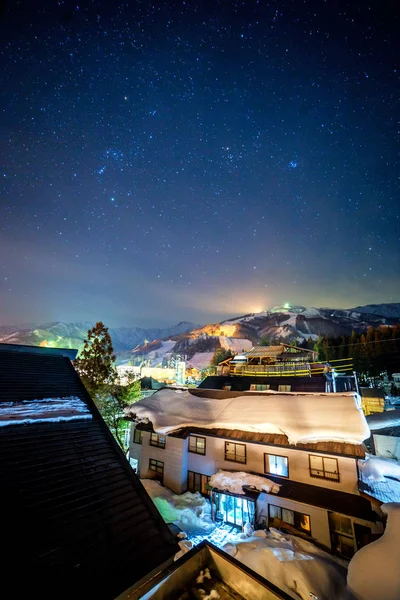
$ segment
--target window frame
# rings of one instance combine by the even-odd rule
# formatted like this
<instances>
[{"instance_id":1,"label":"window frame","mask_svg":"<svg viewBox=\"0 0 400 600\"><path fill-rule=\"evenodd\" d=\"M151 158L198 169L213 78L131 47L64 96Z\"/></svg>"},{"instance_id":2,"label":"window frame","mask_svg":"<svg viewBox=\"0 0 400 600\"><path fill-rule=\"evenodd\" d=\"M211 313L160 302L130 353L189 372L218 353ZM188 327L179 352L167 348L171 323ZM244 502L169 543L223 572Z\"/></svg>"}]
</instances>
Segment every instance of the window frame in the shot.
<instances>
[{"instance_id":1,"label":"window frame","mask_svg":"<svg viewBox=\"0 0 400 600\"><path fill-rule=\"evenodd\" d=\"M187 475L187 490L193 493L198 491L206 497L210 497L210 491L212 490L207 490L207 485L212 477L201 473L199 473L194 471L188 470ZM200 489L196 489L195 480L196 476L200 477ZM189 483L190 474L193 476L193 485L191 490ZM205 478L204 488L204 492L202 491L203 483L203 478Z\"/></svg>"},{"instance_id":2,"label":"window frame","mask_svg":"<svg viewBox=\"0 0 400 600\"><path fill-rule=\"evenodd\" d=\"M132 441L133 443L142 445L143 443L143 431L135 428L134 431ZM136 438L136 434L140 434L139 435L140 440L138 441L134 438Z\"/></svg>"},{"instance_id":3,"label":"window frame","mask_svg":"<svg viewBox=\"0 0 400 600\"><path fill-rule=\"evenodd\" d=\"M275 508L280 510L281 517L279 519L282 523L294 528L299 531L306 533L310 536L312 535L311 521L311 517L309 514L298 511L281 506L275 505L271 503L268 503L268 525L270 525L270 521L276 517L271 518L270 513L270 508L271 506ZM293 513L293 519L294 525L282 520L282 511L284 510ZM301 516L308 518L309 528L308 530L300 527L296 527L296 519L299 523Z\"/></svg>"},{"instance_id":4,"label":"window frame","mask_svg":"<svg viewBox=\"0 0 400 600\"><path fill-rule=\"evenodd\" d=\"M327 481L340 482L340 474L338 460L336 457L316 455L312 454L309 454L309 469L310 477L327 480ZM337 472L333 472L325 470L324 461L326 459L332 460L336 461ZM311 457L316 458L320 458L322 461L322 469L313 469L311 465ZM315 471L322 471L323 475L316 474ZM326 476L326 474L333 475L337 475L337 477Z\"/></svg>"},{"instance_id":5,"label":"window frame","mask_svg":"<svg viewBox=\"0 0 400 600\"><path fill-rule=\"evenodd\" d=\"M149 445L155 447L163 449L165 449L166 445L166 437L165 435L161 435L157 433L153 432L150 433ZM160 442L160 437L164 438L164 442ZM153 436L157 436L157 440L153 440Z\"/></svg>"},{"instance_id":6,"label":"window frame","mask_svg":"<svg viewBox=\"0 0 400 600\"><path fill-rule=\"evenodd\" d=\"M164 473L164 462L157 459L149 458L149 470L153 472L155 472L163 477ZM162 471L158 470L158 465L162 465ZM152 468L152 463L154 463L155 468Z\"/></svg>"},{"instance_id":7,"label":"window frame","mask_svg":"<svg viewBox=\"0 0 400 600\"><path fill-rule=\"evenodd\" d=\"M264 453L264 473L267 474L279 477L289 478L289 457L282 455L275 454L271 453ZM287 475L282 475L274 473L270 471L266 470L266 457L270 456L287 459L286 460L286 465Z\"/></svg>"},{"instance_id":8,"label":"window frame","mask_svg":"<svg viewBox=\"0 0 400 600\"><path fill-rule=\"evenodd\" d=\"M204 456L206 455L206 437L202 436L199 436L195 434L191 434L189 435L188 446L188 452L201 455ZM204 440L204 450L203 452L198 450L197 441L199 439ZM190 441L191 439L195 439L196 441L195 445L195 449L191 449L190 446Z\"/></svg>"},{"instance_id":9,"label":"window frame","mask_svg":"<svg viewBox=\"0 0 400 600\"><path fill-rule=\"evenodd\" d=\"M232 462L239 464L247 464L247 448L246 444L234 442L235 441L225 441L225 448L224 457L225 461ZM234 444L235 446L235 459L229 458L227 458L227 444ZM237 454L236 450L236 446L243 446L244 448L244 461L238 460L236 460Z\"/></svg>"}]
</instances>

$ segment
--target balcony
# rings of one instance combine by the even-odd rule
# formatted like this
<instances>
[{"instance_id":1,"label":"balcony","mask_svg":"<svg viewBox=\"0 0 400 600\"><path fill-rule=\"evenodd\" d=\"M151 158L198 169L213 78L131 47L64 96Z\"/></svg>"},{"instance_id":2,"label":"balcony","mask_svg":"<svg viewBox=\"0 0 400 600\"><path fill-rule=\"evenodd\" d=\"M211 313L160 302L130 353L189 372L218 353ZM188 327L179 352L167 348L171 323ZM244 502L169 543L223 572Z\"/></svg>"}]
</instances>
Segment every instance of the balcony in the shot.
<instances>
[{"instance_id":1,"label":"balcony","mask_svg":"<svg viewBox=\"0 0 400 600\"><path fill-rule=\"evenodd\" d=\"M311 376L312 372L310 363L284 363L280 364L266 365L253 365L245 364L241 365L235 364L230 364L230 375L245 376L281 377L294 376Z\"/></svg>"}]
</instances>

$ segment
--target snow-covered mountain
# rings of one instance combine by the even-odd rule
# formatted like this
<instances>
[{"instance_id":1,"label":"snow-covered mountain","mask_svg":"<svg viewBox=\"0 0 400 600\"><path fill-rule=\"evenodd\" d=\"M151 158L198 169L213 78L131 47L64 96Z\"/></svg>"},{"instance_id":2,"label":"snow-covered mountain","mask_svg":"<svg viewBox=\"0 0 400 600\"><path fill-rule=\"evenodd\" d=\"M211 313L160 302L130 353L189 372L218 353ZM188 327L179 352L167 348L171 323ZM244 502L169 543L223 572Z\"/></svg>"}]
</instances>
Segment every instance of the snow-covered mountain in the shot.
<instances>
[{"instance_id":1,"label":"snow-covered mountain","mask_svg":"<svg viewBox=\"0 0 400 600\"><path fill-rule=\"evenodd\" d=\"M35 327L22 329L9 326L0 327L0 343L36 345L48 345L56 347L73 348L80 349L89 329L93 327L94 323L75 323L53 322L55 323L42 324ZM110 328L110 333L115 351L120 352L130 350L148 340L162 339L181 334L193 329L197 325L187 322L181 322L172 327L147 329L135 327Z\"/></svg>"},{"instance_id":2,"label":"snow-covered mountain","mask_svg":"<svg viewBox=\"0 0 400 600\"><path fill-rule=\"evenodd\" d=\"M400 321L400 304L384 304L344 309L306 307L284 304L259 313L248 314L226 320L220 323L197 326L189 322L181 322L173 327L162 329L147 329L132 327L111 328L110 332L119 363L144 358L153 366L160 364L163 360L177 354L185 356L196 365L207 366L212 359L216 350L222 348L237 353L248 350L262 338L267 338L271 343L278 342L299 343L310 338L316 340L319 334L333 336L350 335L353 330L360 332L366 331L369 326L394 325ZM0 342L6 343L81 348L88 331L94 323L72 323L57 322L24 329L10 327L0 327Z\"/></svg>"},{"instance_id":3,"label":"snow-covered mountain","mask_svg":"<svg viewBox=\"0 0 400 600\"><path fill-rule=\"evenodd\" d=\"M400 320L400 303L387 303L385 304L374 304L363 306L359 306L351 310L356 311L362 313L366 313L386 317L386 318Z\"/></svg>"}]
</instances>

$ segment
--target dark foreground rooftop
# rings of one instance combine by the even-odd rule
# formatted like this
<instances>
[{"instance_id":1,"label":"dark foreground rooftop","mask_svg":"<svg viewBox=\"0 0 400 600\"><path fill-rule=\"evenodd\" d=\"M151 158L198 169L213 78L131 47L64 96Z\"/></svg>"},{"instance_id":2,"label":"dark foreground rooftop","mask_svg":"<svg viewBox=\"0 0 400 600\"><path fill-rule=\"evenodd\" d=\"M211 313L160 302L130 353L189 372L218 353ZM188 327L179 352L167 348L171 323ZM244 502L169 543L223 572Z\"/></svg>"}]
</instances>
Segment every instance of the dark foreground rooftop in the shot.
<instances>
[{"instance_id":1,"label":"dark foreground rooftop","mask_svg":"<svg viewBox=\"0 0 400 600\"><path fill-rule=\"evenodd\" d=\"M173 537L109 431L67 357L43 352L18 352L0 348L0 472L2 528L2 542L5 557L2 561L2 590L4 597L71 598L113 599L150 572L172 558L178 548Z\"/></svg>"}]
</instances>

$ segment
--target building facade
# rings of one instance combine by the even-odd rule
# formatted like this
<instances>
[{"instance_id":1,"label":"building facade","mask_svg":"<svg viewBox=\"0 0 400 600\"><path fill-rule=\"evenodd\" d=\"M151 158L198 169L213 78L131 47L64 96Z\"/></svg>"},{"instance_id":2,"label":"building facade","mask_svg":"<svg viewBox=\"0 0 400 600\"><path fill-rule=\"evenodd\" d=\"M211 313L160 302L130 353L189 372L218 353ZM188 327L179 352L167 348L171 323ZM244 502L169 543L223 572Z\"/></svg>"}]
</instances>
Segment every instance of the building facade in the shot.
<instances>
[{"instance_id":1,"label":"building facade","mask_svg":"<svg viewBox=\"0 0 400 600\"><path fill-rule=\"evenodd\" d=\"M325 547L348 558L383 529L372 508L370 502L359 494L357 459L363 456L363 448L350 444L319 443L300 448L285 444L284 436L252 433L234 430L210 430L197 427L187 427L166 435L140 429L132 425L130 456L136 460L141 478L156 478L175 493L180 494L186 491L198 491L211 498L214 505L215 518L240 527L249 521L256 526L276 527L316 541ZM238 495L210 487L209 483L211 476L220 471L239 471L264 476L280 486L278 493L259 493L249 489Z\"/></svg>"}]
</instances>

